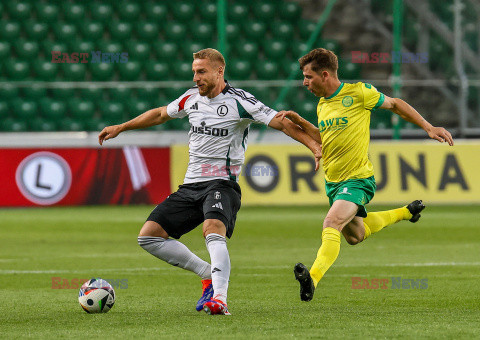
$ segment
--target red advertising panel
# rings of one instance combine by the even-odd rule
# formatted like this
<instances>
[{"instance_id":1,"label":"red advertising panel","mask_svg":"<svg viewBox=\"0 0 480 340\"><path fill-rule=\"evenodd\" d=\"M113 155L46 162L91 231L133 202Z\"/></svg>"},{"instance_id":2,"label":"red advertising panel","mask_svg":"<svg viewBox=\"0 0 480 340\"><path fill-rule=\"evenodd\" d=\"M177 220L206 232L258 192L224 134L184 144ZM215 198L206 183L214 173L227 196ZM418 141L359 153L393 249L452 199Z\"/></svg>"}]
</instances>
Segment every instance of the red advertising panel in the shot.
<instances>
[{"instance_id":1,"label":"red advertising panel","mask_svg":"<svg viewBox=\"0 0 480 340\"><path fill-rule=\"evenodd\" d=\"M102 149L92 148L48 148L0 149L0 175L3 183L0 189L0 206L31 206L64 205L119 204L154 204L163 201L170 193L170 153L169 148L143 148L130 146L121 148L106 148Z\"/></svg>"}]
</instances>

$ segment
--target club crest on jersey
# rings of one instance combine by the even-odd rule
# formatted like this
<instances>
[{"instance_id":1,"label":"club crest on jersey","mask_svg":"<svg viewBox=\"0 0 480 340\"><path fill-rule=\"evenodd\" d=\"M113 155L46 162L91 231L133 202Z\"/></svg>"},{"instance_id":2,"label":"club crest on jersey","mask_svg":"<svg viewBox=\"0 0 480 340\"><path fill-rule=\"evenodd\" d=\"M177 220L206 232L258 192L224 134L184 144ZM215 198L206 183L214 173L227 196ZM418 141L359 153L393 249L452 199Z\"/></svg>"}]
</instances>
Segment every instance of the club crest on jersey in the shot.
<instances>
[{"instance_id":1,"label":"club crest on jersey","mask_svg":"<svg viewBox=\"0 0 480 340\"><path fill-rule=\"evenodd\" d=\"M353 103L353 98L350 96L346 96L342 99L342 103L344 107L350 107Z\"/></svg>"},{"instance_id":2,"label":"club crest on jersey","mask_svg":"<svg viewBox=\"0 0 480 340\"><path fill-rule=\"evenodd\" d=\"M222 117L224 117L228 112L228 107L225 105L220 105L217 109L217 114Z\"/></svg>"},{"instance_id":3,"label":"club crest on jersey","mask_svg":"<svg viewBox=\"0 0 480 340\"><path fill-rule=\"evenodd\" d=\"M216 200L220 200L221 198L221 193L218 191L216 191L214 195L214 197Z\"/></svg>"},{"instance_id":4,"label":"club crest on jersey","mask_svg":"<svg viewBox=\"0 0 480 340\"><path fill-rule=\"evenodd\" d=\"M216 136L227 136L228 134L228 129L217 128L213 128L209 126L206 126L206 122L202 121L200 126L196 126L192 125L191 128L192 133L207 135Z\"/></svg>"}]
</instances>

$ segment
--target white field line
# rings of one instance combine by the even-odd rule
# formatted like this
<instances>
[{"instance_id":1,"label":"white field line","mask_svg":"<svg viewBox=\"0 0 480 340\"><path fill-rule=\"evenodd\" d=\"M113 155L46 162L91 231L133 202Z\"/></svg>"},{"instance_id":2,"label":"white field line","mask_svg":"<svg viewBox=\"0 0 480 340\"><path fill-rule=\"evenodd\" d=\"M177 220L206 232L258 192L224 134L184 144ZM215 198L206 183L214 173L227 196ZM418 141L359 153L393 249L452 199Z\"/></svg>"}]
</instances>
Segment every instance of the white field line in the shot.
<instances>
[{"instance_id":1,"label":"white field line","mask_svg":"<svg viewBox=\"0 0 480 340\"><path fill-rule=\"evenodd\" d=\"M169 267L154 267L150 268L146 267L140 267L136 268L118 268L96 269L63 270L0 270L0 275L23 274L57 274L70 273L76 274L80 273L103 272L101 273L110 272L131 272L154 271L166 271L172 269ZM333 265L336 267L363 267L367 266L378 267L427 267L450 266L480 266L480 262L430 262L428 263L409 263L387 264L343 264ZM292 266L283 265L281 266L262 266L242 267L249 269L286 269Z\"/></svg>"}]
</instances>

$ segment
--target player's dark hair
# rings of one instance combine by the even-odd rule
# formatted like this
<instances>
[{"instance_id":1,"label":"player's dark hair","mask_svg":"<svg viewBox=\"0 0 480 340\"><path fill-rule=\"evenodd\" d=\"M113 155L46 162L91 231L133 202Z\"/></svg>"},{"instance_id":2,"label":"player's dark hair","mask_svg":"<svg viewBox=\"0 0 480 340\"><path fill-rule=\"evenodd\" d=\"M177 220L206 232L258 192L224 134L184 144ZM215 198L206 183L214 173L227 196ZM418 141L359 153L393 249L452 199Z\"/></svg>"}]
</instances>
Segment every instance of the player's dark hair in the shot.
<instances>
[{"instance_id":1,"label":"player's dark hair","mask_svg":"<svg viewBox=\"0 0 480 340\"><path fill-rule=\"evenodd\" d=\"M311 51L299 59L300 69L303 70L306 65L311 64L311 69L318 73L323 70L328 70L332 72L336 75L338 68L338 59L334 52L323 48L318 48Z\"/></svg>"},{"instance_id":2,"label":"player's dark hair","mask_svg":"<svg viewBox=\"0 0 480 340\"><path fill-rule=\"evenodd\" d=\"M218 50L211 48L207 48L194 53L193 54L193 59L207 59L211 61L220 64L224 69L226 64L223 56Z\"/></svg>"}]
</instances>

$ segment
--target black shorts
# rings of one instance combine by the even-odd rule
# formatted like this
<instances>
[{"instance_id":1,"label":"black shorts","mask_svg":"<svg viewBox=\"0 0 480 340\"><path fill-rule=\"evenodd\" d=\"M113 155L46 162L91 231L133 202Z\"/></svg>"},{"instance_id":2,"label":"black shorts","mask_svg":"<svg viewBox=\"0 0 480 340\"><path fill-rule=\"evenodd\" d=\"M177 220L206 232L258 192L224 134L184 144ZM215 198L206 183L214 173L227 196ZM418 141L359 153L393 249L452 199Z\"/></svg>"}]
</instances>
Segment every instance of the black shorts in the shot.
<instances>
[{"instance_id":1,"label":"black shorts","mask_svg":"<svg viewBox=\"0 0 480 340\"><path fill-rule=\"evenodd\" d=\"M169 236L177 239L194 229L206 219L217 219L223 222L226 227L226 235L229 239L233 232L236 219L236 215L241 205L241 193L240 186L235 181L218 179L210 181L180 185L178 190L170 195L161 204L157 205L150 215L146 220L157 222L167 232Z\"/></svg>"}]
</instances>

